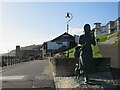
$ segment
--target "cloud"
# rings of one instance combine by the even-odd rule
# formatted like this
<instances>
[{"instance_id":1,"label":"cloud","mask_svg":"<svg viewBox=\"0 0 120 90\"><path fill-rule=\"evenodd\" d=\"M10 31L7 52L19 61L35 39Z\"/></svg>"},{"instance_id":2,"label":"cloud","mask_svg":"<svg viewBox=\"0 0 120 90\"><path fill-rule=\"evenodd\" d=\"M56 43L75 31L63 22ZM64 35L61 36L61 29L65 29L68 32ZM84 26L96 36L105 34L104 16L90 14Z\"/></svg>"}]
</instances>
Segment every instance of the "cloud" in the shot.
<instances>
[{"instance_id":1,"label":"cloud","mask_svg":"<svg viewBox=\"0 0 120 90\"><path fill-rule=\"evenodd\" d=\"M70 28L69 31L70 34L73 35L80 35L84 33L83 31L85 30L82 28L81 29L77 28Z\"/></svg>"},{"instance_id":2,"label":"cloud","mask_svg":"<svg viewBox=\"0 0 120 90\"><path fill-rule=\"evenodd\" d=\"M75 35L79 35L79 36L83 34L84 34L84 26L81 28L74 28L70 27L69 31L69 35L70 34L74 36ZM91 26L91 31L94 27L95 26Z\"/></svg>"}]
</instances>

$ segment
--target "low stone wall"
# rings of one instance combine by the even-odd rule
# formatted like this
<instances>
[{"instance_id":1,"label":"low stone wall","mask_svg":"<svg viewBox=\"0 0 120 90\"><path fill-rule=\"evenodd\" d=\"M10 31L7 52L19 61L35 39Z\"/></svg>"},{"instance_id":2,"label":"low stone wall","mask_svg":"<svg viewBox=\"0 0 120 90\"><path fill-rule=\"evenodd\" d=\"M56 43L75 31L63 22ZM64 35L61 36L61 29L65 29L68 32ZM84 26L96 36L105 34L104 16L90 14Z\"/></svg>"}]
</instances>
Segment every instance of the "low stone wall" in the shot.
<instances>
[{"instance_id":1,"label":"low stone wall","mask_svg":"<svg viewBox=\"0 0 120 90\"><path fill-rule=\"evenodd\" d=\"M74 75L75 63L76 65L77 61L75 58L58 58L60 57L57 58L51 57L49 63L50 61L50 65L52 68L53 72L55 76L69 76Z\"/></svg>"},{"instance_id":2,"label":"low stone wall","mask_svg":"<svg viewBox=\"0 0 120 90\"><path fill-rule=\"evenodd\" d=\"M105 69L105 68L109 68L110 66L111 59L106 57L102 58L104 57L100 58L93 58L94 64L95 68L94 66L96 72L99 71L101 71Z\"/></svg>"},{"instance_id":3,"label":"low stone wall","mask_svg":"<svg viewBox=\"0 0 120 90\"><path fill-rule=\"evenodd\" d=\"M66 58L54 57L50 57L49 60L50 67L51 67L53 72L55 76L70 76L75 75L74 71L75 67L75 63L76 64L78 60L74 58ZM100 70L104 70L103 69L110 66L110 58L94 58L93 60L95 65L95 69L94 69L96 72Z\"/></svg>"}]
</instances>

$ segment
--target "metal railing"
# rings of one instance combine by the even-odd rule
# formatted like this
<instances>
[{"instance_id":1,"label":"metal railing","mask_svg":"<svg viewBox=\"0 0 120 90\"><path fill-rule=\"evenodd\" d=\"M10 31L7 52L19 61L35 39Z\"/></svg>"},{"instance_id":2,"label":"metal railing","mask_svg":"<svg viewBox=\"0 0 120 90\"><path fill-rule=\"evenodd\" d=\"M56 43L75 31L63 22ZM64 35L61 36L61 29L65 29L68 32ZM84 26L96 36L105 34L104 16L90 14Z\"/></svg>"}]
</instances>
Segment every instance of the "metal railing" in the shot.
<instances>
[{"instance_id":1,"label":"metal railing","mask_svg":"<svg viewBox=\"0 0 120 90\"><path fill-rule=\"evenodd\" d=\"M2 67L5 67L13 65L20 63L30 61L23 58L21 58L14 56L2 56Z\"/></svg>"}]
</instances>

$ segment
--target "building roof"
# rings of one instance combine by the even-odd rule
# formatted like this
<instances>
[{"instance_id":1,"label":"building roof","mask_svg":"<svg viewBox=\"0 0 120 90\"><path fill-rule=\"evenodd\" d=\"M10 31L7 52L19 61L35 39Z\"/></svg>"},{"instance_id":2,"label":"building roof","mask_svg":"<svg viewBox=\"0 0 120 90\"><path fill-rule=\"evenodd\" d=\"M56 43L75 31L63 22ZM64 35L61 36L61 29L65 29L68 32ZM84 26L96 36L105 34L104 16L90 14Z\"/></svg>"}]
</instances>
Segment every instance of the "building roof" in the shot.
<instances>
[{"instance_id":1,"label":"building roof","mask_svg":"<svg viewBox=\"0 0 120 90\"><path fill-rule=\"evenodd\" d=\"M97 23L93 23L96 24L102 24L99 22L95 22Z\"/></svg>"},{"instance_id":2,"label":"building roof","mask_svg":"<svg viewBox=\"0 0 120 90\"><path fill-rule=\"evenodd\" d=\"M74 39L74 36L71 35L65 32L66 33L64 33L61 35L50 41L52 41L53 42L57 40L65 38L70 39Z\"/></svg>"},{"instance_id":3,"label":"building roof","mask_svg":"<svg viewBox=\"0 0 120 90\"><path fill-rule=\"evenodd\" d=\"M110 21L105 25L107 26L109 24L114 24L114 21Z\"/></svg>"}]
</instances>

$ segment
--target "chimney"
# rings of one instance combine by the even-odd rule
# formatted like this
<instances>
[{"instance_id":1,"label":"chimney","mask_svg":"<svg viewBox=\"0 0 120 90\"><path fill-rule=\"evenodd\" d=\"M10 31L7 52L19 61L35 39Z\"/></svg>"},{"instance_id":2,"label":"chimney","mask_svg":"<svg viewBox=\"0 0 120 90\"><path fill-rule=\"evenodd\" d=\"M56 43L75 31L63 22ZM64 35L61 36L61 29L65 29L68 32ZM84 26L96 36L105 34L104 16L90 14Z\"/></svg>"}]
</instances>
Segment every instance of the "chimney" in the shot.
<instances>
[{"instance_id":1,"label":"chimney","mask_svg":"<svg viewBox=\"0 0 120 90\"><path fill-rule=\"evenodd\" d=\"M16 46L16 57L19 57L20 55L20 46Z\"/></svg>"}]
</instances>

